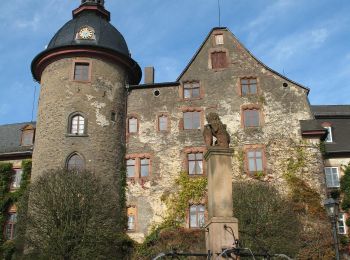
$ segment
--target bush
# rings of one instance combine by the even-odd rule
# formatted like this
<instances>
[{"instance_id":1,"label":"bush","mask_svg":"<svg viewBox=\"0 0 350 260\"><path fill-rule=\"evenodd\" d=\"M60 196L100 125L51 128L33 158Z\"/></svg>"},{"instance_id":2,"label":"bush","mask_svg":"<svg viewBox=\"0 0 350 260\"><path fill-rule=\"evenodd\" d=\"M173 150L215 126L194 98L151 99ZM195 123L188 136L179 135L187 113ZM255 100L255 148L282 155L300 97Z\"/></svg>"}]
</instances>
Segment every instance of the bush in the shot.
<instances>
[{"instance_id":1,"label":"bush","mask_svg":"<svg viewBox=\"0 0 350 260\"><path fill-rule=\"evenodd\" d=\"M284 254L293 257L297 254L300 247L299 239L302 226L297 215L293 210L293 203L282 197L274 187L265 183L259 182L246 183L241 182L233 184L233 193L234 215L239 221L240 240L243 247L248 247L255 253Z\"/></svg>"},{"instance_id":2,"label":"bush","mask_svg":"<svg viewBox=\"0 0 350 260\"><path fill-rule=\"evenodd\" d=\"M36 258L59 259L122 259L124 250L123 245L124 238L121 236L122 230L118 230L118 200L114 187L102 183L98 177L89 171L82 172L59 170L46 173L31 184L29 191L29 199L28 212L26 216L22 216L22 223L26 223L25 241L30 253L36 255Z\"/></svg>"}]
</instances>

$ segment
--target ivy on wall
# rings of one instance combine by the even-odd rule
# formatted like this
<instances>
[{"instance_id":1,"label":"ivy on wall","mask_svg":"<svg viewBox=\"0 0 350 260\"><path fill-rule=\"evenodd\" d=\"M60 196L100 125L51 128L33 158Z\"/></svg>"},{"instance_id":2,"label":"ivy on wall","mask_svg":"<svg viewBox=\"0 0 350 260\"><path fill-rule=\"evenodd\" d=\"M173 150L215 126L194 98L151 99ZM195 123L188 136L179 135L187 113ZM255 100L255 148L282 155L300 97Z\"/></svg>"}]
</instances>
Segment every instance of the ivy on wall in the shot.
<instances>
[{"instance_id":1,"label":"ivy on wall","mask_svg":"<svg viewBox=\"0 0 350 260\"><path fill-rule=\"evenodd\" d=\"M294 205L293 210L298 213L300 219L302 220L304 227L301 233L301 247L298 254L298 259L334 259L333 242L331 231L330 221L328 219L325 210L322 206L320 193L312 187L307 182L300 174L305 166L307 168L307 158L309 156L305 150L304 143L295 144L295 147L286 163L287 166L283 175L290 191L289 195Z\"/></svg>"},{"instance_id":2,"label":"ivy on wall","mask_svg":"<svg viewBox=\"0 0 350 260\"><path fill-rule=\"evenodd\" d=\"M176 189L177 191L173 193L163 195L161 199L167 206L167 214L161 224L153 227L151 233L146 238L144 242L136 248L133 259L149 259L156 253L164 251L169 251L174 248L181 250L196 251L200 250L204 244L204 231L200 229L198 230L189 230L182 227L184 222L186 221L186 212L188 212L189 204L201 204L205 200L207 189L207 180L206 176L200 177L191 177L184 171L175 181Z\"/></svg>"},{"instance_id":3,"label":"ivy on wall","mask_svg":"<svg viewBox=\"0 0 350 260\"><path fill-rule=\"evenodd\" d=\"M29 185L31 173L32 164L31 160L22 160L22 170L23 170L20 188L14 191L10 191L11 180L13 175L12 163L0 163L0 208L1 212L0 219L0 226L4 227L6 220L9 208L14 204L16 204L23 195ZM10 259L15 250L15 245L14 241L5 241L3 236L0 236L0 252L3 259Z\"/></svg>"},{"instance_id":4,"label":"ivy on wall","mask_svg":"<svg viewBox=\"0 0 350 260\"><path fill-rule=\"evenodd\" d=\"M343 195L343 198L341 204L341 208L345 211L349 211L350 207L350 163L348 165L344 166L343 165L344 174L341 178L340 183L340 188Z\"/></svg>"}]
</instances>

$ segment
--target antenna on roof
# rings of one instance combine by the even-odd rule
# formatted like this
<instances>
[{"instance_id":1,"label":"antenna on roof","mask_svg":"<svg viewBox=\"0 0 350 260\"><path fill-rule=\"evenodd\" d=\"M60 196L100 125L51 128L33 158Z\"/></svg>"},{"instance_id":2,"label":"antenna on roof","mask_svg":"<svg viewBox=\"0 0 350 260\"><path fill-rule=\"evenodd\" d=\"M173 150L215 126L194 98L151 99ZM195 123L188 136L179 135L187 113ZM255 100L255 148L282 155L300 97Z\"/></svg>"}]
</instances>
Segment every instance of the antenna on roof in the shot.
<instances>
[{"instance_id":1,"label":"antenna on roof","mask_svg":"<svg viewBox=\"0 0 350 260\"><path fill-rule=\"evenodd\" d=\"M218 15L219 27L221 27L221 11L220 0L218 0Z\"/></svg>"},{"instance_id":2,"label":"antenna on roof","mask_svg":"<svg viewBox=\"0 0 350 260\"><path fill-rule=\"evenodd\" d=\"M31 122L33 122L34 112L35 101L36 95L36 85L34 85L34 93L32 105L32 111L31 118Z\"/></svg>"}]
</instances>

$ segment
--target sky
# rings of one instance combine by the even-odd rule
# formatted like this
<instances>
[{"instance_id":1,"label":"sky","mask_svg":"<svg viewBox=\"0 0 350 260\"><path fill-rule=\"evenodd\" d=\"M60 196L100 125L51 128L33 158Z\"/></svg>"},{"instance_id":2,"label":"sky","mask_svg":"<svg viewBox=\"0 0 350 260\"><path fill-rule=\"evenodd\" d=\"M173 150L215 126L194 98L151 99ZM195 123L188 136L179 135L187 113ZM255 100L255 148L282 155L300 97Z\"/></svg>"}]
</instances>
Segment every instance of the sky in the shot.
<instances>
[{"instance_id":1,"label":"sky","mask_svg":"<svg viewBox=\"0 0 350 260\"><path fill-rule=\"evenodd\" d=\"M291 79L311 89L309 96L311 104L350 104L350 0L219 0L221 7L221 26L228 27L243 44L259 59L268 66ZM105 8L111 12L111 23L123 34L133 58L141 67L154 66L156 71L156 82L175 81L213 27L219 26L218 0L105 0ZM72 10L79 6L80 0L12 0L2 2L0 12L0 124L5 124L35 120L36 116L40 86L33 80L30 70L30 65L33 58L44 49L59 28L72 18Z\"/></svg>"}]
</instances>

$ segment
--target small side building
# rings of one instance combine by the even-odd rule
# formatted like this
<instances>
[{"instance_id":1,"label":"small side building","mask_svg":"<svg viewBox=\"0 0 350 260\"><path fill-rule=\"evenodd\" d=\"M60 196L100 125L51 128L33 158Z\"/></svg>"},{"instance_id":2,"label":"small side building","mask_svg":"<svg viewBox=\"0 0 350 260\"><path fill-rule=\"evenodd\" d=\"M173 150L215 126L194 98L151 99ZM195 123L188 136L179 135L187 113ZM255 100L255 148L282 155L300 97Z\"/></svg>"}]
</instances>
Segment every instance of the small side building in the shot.
<instances>
[{"instance_id":1,"label":"small side building","mask_svg":"<svg viewBox=\"0 0 350 260\"><path fill-rule=\"evenodd\" d=\"M32 159L33 148L35 137L35 128L36 124L33 122L25 122L23 123L9 124L0 126L0 164L9 163L12 165L11 179L7 191L14 192L20 188L23 172L23 161ZM8 205L2 214L6 213L6 220L3 233L6 240L11 240L15 237L17 214L17 210L16 205Z\"/></svg>"}]
</instances>

